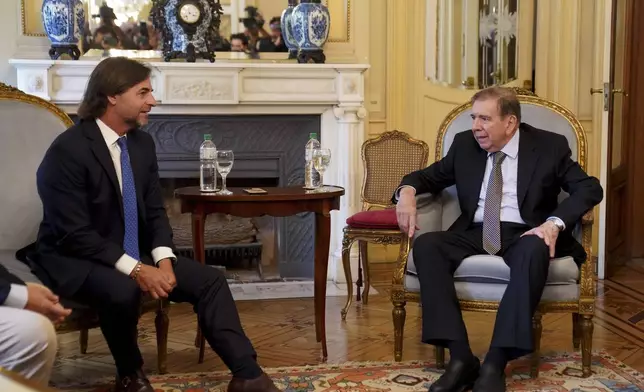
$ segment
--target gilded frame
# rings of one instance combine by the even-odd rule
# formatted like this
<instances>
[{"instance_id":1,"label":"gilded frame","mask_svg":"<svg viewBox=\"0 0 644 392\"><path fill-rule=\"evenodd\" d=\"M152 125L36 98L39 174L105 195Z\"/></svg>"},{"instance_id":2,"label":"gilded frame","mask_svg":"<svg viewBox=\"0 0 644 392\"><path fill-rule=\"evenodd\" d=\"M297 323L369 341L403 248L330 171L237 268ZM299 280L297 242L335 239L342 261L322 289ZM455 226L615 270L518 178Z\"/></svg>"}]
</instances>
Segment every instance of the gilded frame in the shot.
<instances>
[{"instance_id":1,"label":"gilded frame","mask_svg":"<svg viewBox=\"0 0 644 392\"><path fill-rule=\"evenodd\" d=\"M28 94L12 86L0 82L0 100L12 100L27 103L41 107L49 111L55 115L63 122L66 127L69 127L73 125L73 121L66 112L54 104L42 98Z\"/></svg>"},{"instance_id":2,"label":"gilded frame","mask_svg":"<svg viewBox=\"0 0 644 392\"><path fill-rule=\"evenodd\" d=\"M340 37L330 36L328 42L333 43L349 43L351 38L351 32L352 22L351 24L352 13L351 9L352 5L352 0L325 0L325 5L330 8L336 8L330 3L341 2L341 7L343 11L342 19L345 23L344 27L345 31ZM33 10L32 7L33 0L20 0L21 26L21 33L23 36L38 37L46 37L46 33L39 31L34 31L30 29L28 32L27 19L28 15L32 13L39 13L39 10Z\"/></svg>"},{"instance_id":3,"label":"gilded frame","mask_svg":"<svg viewBox=\"0 0 644 392\"><path fill-rule=\"evenodd\" d=\"M35 0L20 0L21 26L21 33L23 36L36 37L46 37L44 31L28 31L27 20L28 15L32 13L40 14L40 9L34 10L32 8L33 3L34 5ZM38 2L41 4L43 2Z\"/></svg>"}]
</instances>

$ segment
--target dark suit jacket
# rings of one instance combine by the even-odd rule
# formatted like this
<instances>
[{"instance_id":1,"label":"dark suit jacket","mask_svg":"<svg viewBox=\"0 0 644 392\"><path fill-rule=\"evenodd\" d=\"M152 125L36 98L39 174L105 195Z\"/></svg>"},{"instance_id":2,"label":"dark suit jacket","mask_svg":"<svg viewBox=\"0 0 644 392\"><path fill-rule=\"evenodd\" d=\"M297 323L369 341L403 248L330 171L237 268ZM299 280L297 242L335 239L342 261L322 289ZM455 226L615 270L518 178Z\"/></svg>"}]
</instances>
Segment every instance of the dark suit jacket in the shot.
<instances>
[{"instance_id":1,"label":"dark suit jacket","mask_svg":"<svg viewBox=\"0 0 644 392\"><path fill-rule=\"evenodd\" d=\"M64 132L56 138L48 150L37 172L37 186L44 210L43 220L40 226L35 249L28 257L36 275L61 295L73 295L94 266L100 264L112 267L123 254L124 221L122 196L115 169L107 146L95 121L82 121ZM139 242L142 257L149 256L153 248L164 246L174 249L171 227L165 211L158 174L158 168L154 141L148 134L140 130L133 130L127 133L128 149L138 198Z\"/></svg>"},{"instance_id":2,"label":"dark suit jacket","mask_svg":"<svg viewBox=\"0 0 644 392\"><path fill-rule=\"evenodd\" d=\"M0 265L0 305L4 304L8 296L11 289L11 284L17 284L26 285L21 279L14 275L9 272L4 266Z\"/></svg>"},{"instance_id":3,"label":"dark suit jacket","mask_svg":"<svg viewBox=\"0 0 644 392\"><path fill-rule=\"evenodd\" d=\"M517 194L521 218L531 227L536 227L545 222L548 217L555 216L561 219L566 225L566 230L560 234L557 243L557 253L571 255L579 263L584 261L586 257L584 250L572 236L572 230L583 215L603 199L603 190L597 179L586 174L576 162L571 159L571 152L565 136L535 128L525 123L521 123L518 155ZM476 211L485 170L488 153L480 147L471 130L457 134L446 156L424 169L406 175L400 185L409 185L416 188L417 194L427 193L438 194L446 188L456 184L461 214L449 230L465 230L471 225ZM570 196L558 204L558 196L562 188Z\"/></svg>"}]
</instances>

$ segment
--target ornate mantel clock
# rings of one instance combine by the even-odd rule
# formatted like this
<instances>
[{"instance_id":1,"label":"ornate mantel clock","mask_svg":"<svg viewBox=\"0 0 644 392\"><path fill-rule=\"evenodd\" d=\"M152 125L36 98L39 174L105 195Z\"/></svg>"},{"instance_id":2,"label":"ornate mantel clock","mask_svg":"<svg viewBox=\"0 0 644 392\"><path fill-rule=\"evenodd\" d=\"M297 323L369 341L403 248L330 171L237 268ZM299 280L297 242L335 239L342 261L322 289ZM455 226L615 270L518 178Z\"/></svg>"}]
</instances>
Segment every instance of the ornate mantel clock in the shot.
<instances>
[{"instance_id":1,"label":"ornate mantel clock","mask_svg":"<svg viewBox=\"0 0 644 392\"><path fill-rule=\"evenodd\" d=\"M220 25L220 18L223 11L219 0L153 0L151 15L152 22L156 30L161 32L163 37L163 53L165 62L175 58L184 58L189 62L195 62L197 57L207 59L211 62L215 62L214 45Z\"/></svg>"}]
</instances>

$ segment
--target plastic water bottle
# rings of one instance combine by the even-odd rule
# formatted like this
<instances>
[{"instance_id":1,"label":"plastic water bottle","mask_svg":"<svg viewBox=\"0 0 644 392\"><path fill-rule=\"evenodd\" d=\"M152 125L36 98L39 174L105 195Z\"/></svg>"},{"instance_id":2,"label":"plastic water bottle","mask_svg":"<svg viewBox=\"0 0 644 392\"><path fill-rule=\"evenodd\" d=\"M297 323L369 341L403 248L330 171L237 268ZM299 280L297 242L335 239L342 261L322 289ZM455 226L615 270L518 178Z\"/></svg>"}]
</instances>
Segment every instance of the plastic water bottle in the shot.
<instances>
[{"instance_id":1,"label":"plastic water bottle","mask_svg":"<svg viewBox=\"0 0 644 392\"><path fill-rule=\"evenodd\" d=\"M212 142L210 134L204 134L204 141L200 147L200 190L203 192L213 192L217 191L217 176L216 168L217 150L215 144Z\"/></svg>"},{"instance_id":2,"label":"plastic water bottle","mask_svg":"<svg viewBox=\"0 0 644 392\"><path fill-rule=\"evenodd\" d=\"M319 176L317 172L314 168L313 161L313 151L321 147L320 143L317 139L317 133L310 133L308 142L305 147L305 180L304 189L314 189L319 187Z\"/></svg>"}]
</instances>

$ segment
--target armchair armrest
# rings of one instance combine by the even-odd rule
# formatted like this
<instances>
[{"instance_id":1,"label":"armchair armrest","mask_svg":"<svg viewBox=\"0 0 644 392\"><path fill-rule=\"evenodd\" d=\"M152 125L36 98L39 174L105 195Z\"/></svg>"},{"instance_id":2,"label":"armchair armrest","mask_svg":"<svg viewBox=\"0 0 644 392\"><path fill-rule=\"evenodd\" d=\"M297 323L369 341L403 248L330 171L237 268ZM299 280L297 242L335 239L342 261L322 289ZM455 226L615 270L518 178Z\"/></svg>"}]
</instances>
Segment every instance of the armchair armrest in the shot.
<instances>
[{"instance_id":1,"label":"armchair armrest","mask_svg":"<svg viewBox=\"0 0 644 392\"><path fill-rule=\"evenodd\" d=\"M401 242L397 265L395 269L392 283L395 288L402 289L404 284L404 279L407 268L407 264L411 247L415 239L419 236L427 232L438 231L442 230L442 197L427 193L416 196L417 208L417 224L419 228L415 233L413 239L403 234L403 239Z\"/></svg>"},{"instance_id":2,"label":"armchair armrest","mask_svg":"<svg viewBox=\"0 0 644 392\"><path fill-rule=\"evenodd\" d=\"M592 225L594 222L594 216L592 208L591 210L587 211L584 215L581 220L582 226Z\"/></svg>"}]
</instances>

